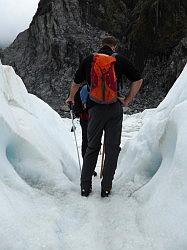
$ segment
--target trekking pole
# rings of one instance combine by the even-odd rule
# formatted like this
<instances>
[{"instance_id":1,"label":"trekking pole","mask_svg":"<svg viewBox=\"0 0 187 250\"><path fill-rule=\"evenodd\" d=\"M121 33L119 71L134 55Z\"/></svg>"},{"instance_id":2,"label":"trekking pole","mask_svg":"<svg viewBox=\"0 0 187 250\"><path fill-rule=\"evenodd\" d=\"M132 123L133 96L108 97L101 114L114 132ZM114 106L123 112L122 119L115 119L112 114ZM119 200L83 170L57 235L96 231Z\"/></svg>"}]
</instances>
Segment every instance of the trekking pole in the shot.
<instances>
[{"instance_id":1,"label":"trekking pole","mask_svg":"<svg viewBox=\"0 0 187 250\"><path fill-rule=\"evenodd\" d=\"M102 156L101 163L100 176L100 180L103 176L104 162L104 156L105 146L103 141L103 147Z\"/></svg>"},{"instance_id":2,"label":"trekking pole","mask_svg":"<svg viewBox=\"0 0 187 250\"><path fill-rule=\"evenodd\" d=\"M77 140L75 130L75 128L73 116L73 104L71 103L69 103L70 113L72 122L72 126L74 134L75 141L77 153L79 166L80 170L80 174L81 172L81 166L79 153L78 148Z\"/></svg>"}]
</instances>

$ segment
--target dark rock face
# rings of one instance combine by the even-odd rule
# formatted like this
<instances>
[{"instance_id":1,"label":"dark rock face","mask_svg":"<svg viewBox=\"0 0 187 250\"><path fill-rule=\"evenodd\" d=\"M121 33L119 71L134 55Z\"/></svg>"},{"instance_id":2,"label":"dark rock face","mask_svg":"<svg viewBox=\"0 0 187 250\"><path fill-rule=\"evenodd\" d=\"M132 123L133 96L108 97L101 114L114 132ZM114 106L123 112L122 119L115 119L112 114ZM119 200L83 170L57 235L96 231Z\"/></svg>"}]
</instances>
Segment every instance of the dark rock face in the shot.
<instances>
[{"instance_id":1,"label":"dark rock face","mask_svg":"<svg viewBox=\"0 0 187 250\"><path fill-rule=\"evenodd\" d=\"M99 48L101 38L107 33L115 35L119 40L119 51L128 55L135 64L143 73L145 79L144 86L135 101L130 107L130 112L143 109L157 106L166 94L169 89L184 66L187 58L185 32L186 10L187 10L186 1L182 0L172 0L168 2L167 0L121 0L117 1L113 0L41 0L38 6L38 9L30 25L29 29L19 34L14 43L0 54L3 62L13 66L16 71L22 78L27 87L28 91L36 95L48 103L58 112L62 115L64 115L63 109L64 101L68 93L69 85L78 66L83 57L95 51Z\"/></svg>"},{"instance_id":2,"label":"dark rock face","mask_svg":"<svg viewBox=\"0 0 187 250\"><path fill-rule=\"evenodd\" d=\"M158 55L153 58L148 59L144 68L143 73L144 79L144 83L139 94L138 92L138 97L130 106L130 110L132 113L135 108L137 111L141 111L147 108L156 108L166 95L172 86L175 81L182 71L187 61L187 38L183 38L176 47L174 47L170 56L161 58Z\"/></svg>"},{"instance_id":3,"label":"dark rock face","mask_svg":"<svg viewBox=\"0 0 187 250\"><path fill-rule=\"evenodd\" d=\"M99 37L105 33L88 25L83 25L81 21L80 10L78 2L74 0L69 1L55 0L57 1L44 0L39 3L37 12L34 17L30 26L29 29L20 34L11 46L4 51L3 62L12 65L23 80L27 87L28 91L38 96L52 106L55 110L61 114L63 114L62 107L67 96L70 83L73 77L75 71L83 57L95 50L98 47Z\"/></svg>"},{"instance_id":4,"label":"dark rock face","mask_svg":"<svg viewBox=\"0 0 187 250\"><path fill-rule=\"evenodd\" d=\"M136 13L138 17L138 21L136 21L130 34L128 44L130 44L131 49L136 57L139 68L143 70L144 82L143 88L141 90L141 97L143 101L138 103L139 108L143 109L147 107L156 107L163 99L183 69L187 61L187 40L186 31L187 17L186 19L187 6L186 1L177 1L173 0L169 2L165 0L160 0L152 1L146 0L148 1L139 1L139 5L135 6L134 13ZM139 102L138 98L135 102Z\"/></svg>"},{"instance_id":5,"label":"dark rock face","mask_svg":"<svg viewBox=\"0 0 187 250\"><path fill-rule=\"evenodd\" d=\"M1 59L3 55L3 51L0 47L0 57Z\"/></svg>"}]
</instances>

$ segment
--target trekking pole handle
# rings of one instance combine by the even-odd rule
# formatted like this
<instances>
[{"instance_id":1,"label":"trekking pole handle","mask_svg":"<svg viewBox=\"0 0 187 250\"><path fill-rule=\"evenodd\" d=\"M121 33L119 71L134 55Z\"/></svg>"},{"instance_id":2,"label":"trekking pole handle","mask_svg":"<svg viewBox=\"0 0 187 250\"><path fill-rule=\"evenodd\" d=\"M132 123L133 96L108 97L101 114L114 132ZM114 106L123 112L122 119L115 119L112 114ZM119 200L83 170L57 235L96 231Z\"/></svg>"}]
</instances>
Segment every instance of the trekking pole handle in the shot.
<instances>
[{"instance_id":1,"label":"trekking pole handle","mask_svg":"<svg viewBox=\"0 0 187 250\"><path fill-rule=\"evenodd\" d=\"M69 109L72 110L73 110L73 102L68 102Z\"/></svg>"},{"instance_id":2,"label":"trekking pole handle","mask_svg":"<svg viewBox=\"0 0 187 250\"><path fill-rule=\"evenodd\" d=\"M72 103L68 103L70 109L70 113L71 117L73 130L74 134L76 147L78 159L79 169L80 167L80 174L81 172L81 166L79 153L77 140L75 131L75 127L73 119L73 112L72 107L73 109L73 103L71 102Z\"/></svg>"}]
</instances>

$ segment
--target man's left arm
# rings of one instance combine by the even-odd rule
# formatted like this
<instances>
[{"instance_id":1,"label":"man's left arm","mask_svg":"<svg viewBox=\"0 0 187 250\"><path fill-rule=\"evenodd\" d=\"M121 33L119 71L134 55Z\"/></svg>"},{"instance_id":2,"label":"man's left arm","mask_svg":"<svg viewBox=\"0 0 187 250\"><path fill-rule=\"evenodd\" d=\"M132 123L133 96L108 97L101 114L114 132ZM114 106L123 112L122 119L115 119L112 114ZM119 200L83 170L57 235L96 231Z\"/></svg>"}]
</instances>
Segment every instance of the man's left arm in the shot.
<instances>
[{"instance_id":1,"label":"man's left arm","mask_svg":"<svg viewBox=\"0 0 187 250\"><path fill-rule=\"evenodd\" d=\"M122 65L123 71L122 73L131 81L131 87L129 92L125 99L121 99L120 97L120 101L126 106L131 102L138 92L142 84L143 80L140 73L139 72L128 59L123 56L121 56L120 60Z\"/></svg>"},{"instance_id":2,"label":"man's left arm","mask_svg":"<svg viewBox=\"0 0 187 250\"><path fill-rule=\"evenodd\" d=\"M130 90L126 98L124 99L123 104L126 106L132 101L138 92L142 84L143 80L144 79L142 79L132 82Z\"/></svg>"}]
</instances>

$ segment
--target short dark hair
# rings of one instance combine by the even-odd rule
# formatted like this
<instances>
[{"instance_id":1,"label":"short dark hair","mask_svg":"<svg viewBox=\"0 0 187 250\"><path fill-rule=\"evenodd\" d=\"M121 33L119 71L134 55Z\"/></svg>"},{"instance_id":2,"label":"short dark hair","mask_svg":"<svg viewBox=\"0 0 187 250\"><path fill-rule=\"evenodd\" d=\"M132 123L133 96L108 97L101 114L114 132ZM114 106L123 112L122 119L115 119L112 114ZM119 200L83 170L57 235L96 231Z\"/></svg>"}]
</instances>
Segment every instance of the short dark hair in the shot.
<instances>
[{"instance_id":1,"label":"short dark hair","mask_svg":"<svg viewBox=\"0 0 187 250\"><path fill-rule=\"evenodd\" d=\"M102 41L102 45L104 46L105 45L112 46L116 46L117 45L117 41L115 37L111 36L107 36L109 37L105 37Z\"/></svg>"}]
</instances>

